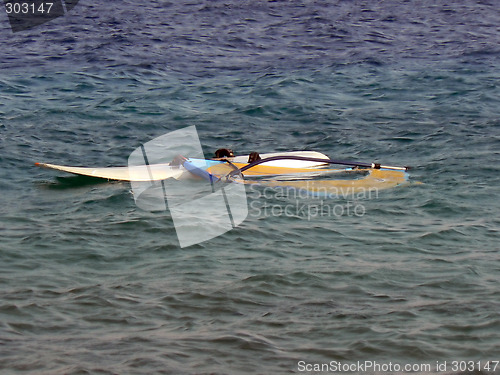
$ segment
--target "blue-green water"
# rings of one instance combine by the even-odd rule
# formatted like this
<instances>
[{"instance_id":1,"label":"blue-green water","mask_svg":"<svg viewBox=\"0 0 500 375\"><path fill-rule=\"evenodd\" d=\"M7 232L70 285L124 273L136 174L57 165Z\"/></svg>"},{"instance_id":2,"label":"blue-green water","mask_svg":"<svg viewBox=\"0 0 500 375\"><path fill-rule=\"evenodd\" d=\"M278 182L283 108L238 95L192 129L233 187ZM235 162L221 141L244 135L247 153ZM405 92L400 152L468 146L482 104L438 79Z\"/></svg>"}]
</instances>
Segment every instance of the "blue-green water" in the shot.
<instances>
[{"instance_id":1,"label":"blue-green water","mask_svg":"<svg viewBox=\"0 0 500 375\"><path fill-rule=\"evenodd\" d=\"M451 6L441 2L278 2L199 2L177 4L154 2L143 6L130 1L95 4L83 0L68 15L29 31L11 33L6 16L0 16L0 349L1 373L74 374L238 374L313 373L313 364L358 363L430 365L419 369L426 373L468 373L470 369L454 368L452 361L474 361L473 369L489 374L500 357L499 157L500 153L499 12L493 2L461 1ZM274 208L261 216L251 209L249 217L237 228L204 243L180 249L169 211L149 213L136 207L129 183L101 182L36 168L34 162L90 166L126 165L130 152L154 137L195 124L207 157L220 147L230 147L240 153L315 149L334 158L413 166L410 186L383 191L376 197L322 202L330 206L362 205L362 215L287 214L278 208L298 202L291 197L249 195L249 205ZM318 200L299 196L299 203L314 207ZM376 368L356 368L355 373L376 373ZM337 373L330 366L319 373Z\"/></svg>"}]
</instances>

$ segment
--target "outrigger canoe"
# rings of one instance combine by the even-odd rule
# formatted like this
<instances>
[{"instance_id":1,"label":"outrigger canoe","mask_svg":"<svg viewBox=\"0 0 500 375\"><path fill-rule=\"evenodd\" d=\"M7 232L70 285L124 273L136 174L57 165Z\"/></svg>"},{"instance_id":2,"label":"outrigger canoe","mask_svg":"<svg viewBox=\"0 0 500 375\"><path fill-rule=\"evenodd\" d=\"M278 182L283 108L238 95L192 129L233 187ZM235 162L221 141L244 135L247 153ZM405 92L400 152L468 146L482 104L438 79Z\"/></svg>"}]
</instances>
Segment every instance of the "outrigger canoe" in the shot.
<instances>
[{"instance_id":1,"label":"outrigger canoe","mask_svg":"<svg viewBox=\"0 0 500 375\"><path fill-rule=\"evenodd\" d=\"M282 187L307 191L314 195L318 194L325 195L337 193L341 190L355 193L369 189L386 189L406 184L409 178L407 171L410 167L398 167L381 165L376 163L368 163L333 160L321 153L312 151L295 151L278 153L262 154L259 160L248 163L248 156L238 156L221 160L212 160L188 158L182 157L180 162L175 163L155 164L124 167L108 167L102 168L74 167L43 163L35 163L37 166L74 174L112 180L118 180L135 182L158 181L167 179L204 178L212 183L220 181L238 182L248 184L258 184L271 187ZM348 166L344 168L328 168L332 164ZM331 179L332 175L342 175L342 178Z\"/></svg>"}]
</instances>

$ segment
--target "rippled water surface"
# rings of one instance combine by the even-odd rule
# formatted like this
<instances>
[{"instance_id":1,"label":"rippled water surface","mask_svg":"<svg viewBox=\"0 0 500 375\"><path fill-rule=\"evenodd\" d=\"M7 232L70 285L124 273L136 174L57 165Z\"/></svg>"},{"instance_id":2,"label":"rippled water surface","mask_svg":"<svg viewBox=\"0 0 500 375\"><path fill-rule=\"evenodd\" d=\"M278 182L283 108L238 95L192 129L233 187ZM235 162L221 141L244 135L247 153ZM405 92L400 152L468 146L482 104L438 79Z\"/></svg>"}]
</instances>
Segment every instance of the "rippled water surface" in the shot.
<instances>
[{"instance_id":1,"label":"rippled water surface","mask_svg":"<svg viewBox=\"0 0 500 375\"><path fill-rule=\"evenodd\" d=\"M2 373L71 374L264 374L315 373L313 365L375 361L379 364L422 365L422 373L469 373L469 369L453 368L453 361L474 361L473 370L491 374L500 358L500 263L499 246L500 64L500 9L494 1L323 1L232 1L152 2L110 1L98 3L82 0L68 14L36 28L13 33L4 12L0 16L0 369ZM375 196L330 200L301 196L280 196L269 191L249 191L249 216L239 227L209 241L180 249L170 211L148 212L136 207L129 183L100 181L36 168L34 162L89 166L125 166L132 151L152 138L195 124L206 156L223 146L241 153L315 149L334 158L412 166L409 185L381 192ZM316 373L338 373L328 365ZM378 369L362 368L353 372L372 373ZM435 366L448 361L445 369Z\"/></svg>"}]
</instances>

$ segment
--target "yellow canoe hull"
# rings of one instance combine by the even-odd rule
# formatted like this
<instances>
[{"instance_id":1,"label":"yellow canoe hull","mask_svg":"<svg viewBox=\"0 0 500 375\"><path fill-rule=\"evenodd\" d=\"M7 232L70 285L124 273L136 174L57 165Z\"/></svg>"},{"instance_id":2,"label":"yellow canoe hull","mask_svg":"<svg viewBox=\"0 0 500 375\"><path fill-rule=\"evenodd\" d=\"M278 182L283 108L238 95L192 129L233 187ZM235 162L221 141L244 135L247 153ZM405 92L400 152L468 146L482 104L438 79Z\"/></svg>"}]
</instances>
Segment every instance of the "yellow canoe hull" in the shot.
<instances>
[{"instance_id":1,"label":"yellow canoe hull","mask_svg":"<svg viewBox=\"0 0 500 375\"><path fill-rule=\"evenodd\" d=\"M313 179L291 180L279 180L253 181L245 180L245 184L258 184L266 187L294 189L308 192L312 195L329 196L344 196L364 194L372 195L380 190L390 189L408 183L408 175L405 171L378 169L358 170L361 172L369 172L366 176L356 179Z\"/></svg>"},{"instance_id":2,"label":"yellow canoe hull","mask_svg":"<svg viewBox=\"0 0 500 375\"><path fill-rule=\"evenodd\" d=\"M408 173L402 170L382 169L375 169L371 168L361 169L336 169L314 168L287 168L271 166L260 164L243 172L243 177L270 177L273 179L243 179L244 184L253 184L268 187L294 189L306 191L314 195L332 195L343 196L351 194L357 194L373 192L391 188L408 183ZM217 176L224 176L235 169L228 164L222 164L210 167L207 171ZM343 174L348 178L334 179L329 178L313 179L317 176L333 175L334 174ZM242 163L234 163L235 167L240 168L247 164Z\"/></svg>"},{"instance_id":3,"label":"yellow canoe hull","mask_svg":"<svg viewBox=\"0 0 500 375\"><path fill-rule=\"evenodd\" d=\"M242 174L246 177L261 177L285 175L308 174L313 174L318 173L322 174L326 172L339 171L338 169L333 170L331 169L309 168L297 168L285 167L271 166L264 164L259 164L247 170ZM235 169L228 164L219 164L211 167L207 169L207 172L218 176L226 174ZM247 163L233 163L234 167L241 168L247 165Z\"/></svg>"}]
</instances>

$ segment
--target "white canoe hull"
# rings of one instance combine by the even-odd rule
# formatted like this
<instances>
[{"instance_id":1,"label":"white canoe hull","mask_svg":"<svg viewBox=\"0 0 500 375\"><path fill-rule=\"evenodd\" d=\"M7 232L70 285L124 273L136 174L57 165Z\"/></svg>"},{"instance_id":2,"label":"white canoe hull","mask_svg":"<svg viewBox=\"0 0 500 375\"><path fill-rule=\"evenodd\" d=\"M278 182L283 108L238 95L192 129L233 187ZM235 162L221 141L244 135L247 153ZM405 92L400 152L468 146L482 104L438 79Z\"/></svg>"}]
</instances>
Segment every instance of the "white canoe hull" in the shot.
<instances>
[{"instance_id":1,"label":"white canoe hull","mask_svg":"<svg viewBox=\"0 0 500 375\"><path fill-rule=\"evenodd\" d=\"M57 170L77 175L87 176L111 180L134 181L147 181L164 180L170 178L181 179L189 173L183 168L173 167L168 164L156 164L126 167L106 167L102 168L65 166L45 163L36 163L37 166L50 169ZM299 160L275 160L261 165L286 168L312 168L324 165L323 163L314 162ZM329 158L322 153L311 151L295 151L293 152L269 153L261 154L261 158L266 158L276 156L298 156L325 159ZM248 155L244 156L239 156L229 159L235 163L248 163ZM216 161L207 161L208 164L217 163Z\"/></svg>"}]
</instances>

